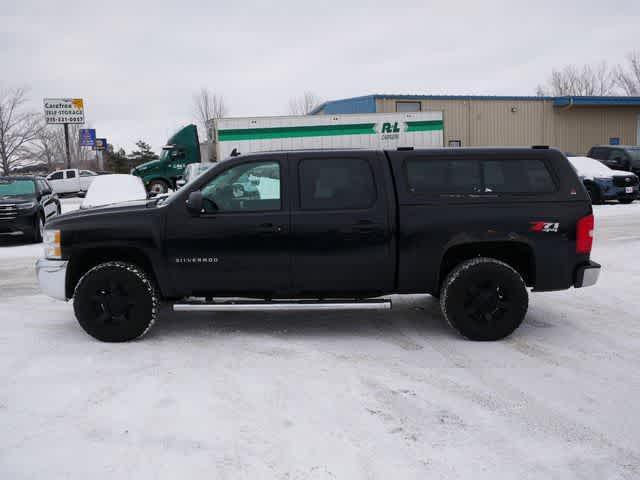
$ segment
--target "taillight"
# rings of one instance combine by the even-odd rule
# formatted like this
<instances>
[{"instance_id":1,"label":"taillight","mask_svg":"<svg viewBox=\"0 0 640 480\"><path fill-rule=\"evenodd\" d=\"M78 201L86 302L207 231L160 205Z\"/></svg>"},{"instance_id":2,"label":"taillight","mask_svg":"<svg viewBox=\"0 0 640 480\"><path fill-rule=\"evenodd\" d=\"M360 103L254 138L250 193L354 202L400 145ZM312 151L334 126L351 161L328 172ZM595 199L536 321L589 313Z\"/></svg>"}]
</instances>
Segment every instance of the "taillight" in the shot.
<instances>
[{"instance_id":1,"label":"taillight","mask_svg":"<svg viewBox=\"0 0 640 480\"><path fill-rule=\"evenodd\" d=\"M576 234L576 253L581 254L589 254L592 248L594 231L594 215L588 215L578 220Z\"/></svg>"}]
</instances>

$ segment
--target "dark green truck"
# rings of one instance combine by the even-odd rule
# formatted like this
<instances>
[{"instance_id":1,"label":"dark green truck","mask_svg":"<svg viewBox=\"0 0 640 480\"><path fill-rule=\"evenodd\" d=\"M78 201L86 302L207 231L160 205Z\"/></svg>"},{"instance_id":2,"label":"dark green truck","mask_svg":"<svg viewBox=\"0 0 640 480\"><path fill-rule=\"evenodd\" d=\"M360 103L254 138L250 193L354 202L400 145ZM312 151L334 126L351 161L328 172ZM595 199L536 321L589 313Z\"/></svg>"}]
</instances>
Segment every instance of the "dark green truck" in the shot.
<instances>
[{"instance_id":1,"label":"dark green truck","mask_svg":"<svg viewBox=\"0 0 640 480\"><path fill-rule=\"evenodd\" d=\"M192 124L181 129L171 136L163 149L159 159L144 163L132 169L130 173L142 179L148 191L156 193L165 193L170 189L176 189L176 182L183 174L184 170L188 164L201 162L200 145L196 126Z\"/></svg>"}]
</instances>

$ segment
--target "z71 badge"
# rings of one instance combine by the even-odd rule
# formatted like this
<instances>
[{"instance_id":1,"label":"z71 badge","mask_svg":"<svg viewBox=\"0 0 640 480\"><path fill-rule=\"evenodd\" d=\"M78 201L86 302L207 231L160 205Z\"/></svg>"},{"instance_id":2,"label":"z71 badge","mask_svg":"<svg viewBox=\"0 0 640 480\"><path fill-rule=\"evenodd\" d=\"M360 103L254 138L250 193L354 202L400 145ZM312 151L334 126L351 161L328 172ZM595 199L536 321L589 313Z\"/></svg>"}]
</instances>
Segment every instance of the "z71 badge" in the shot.
<instances>
[{"instance_id":1,"label":"z71 badge","mask_svg":"<svg viewBox=\"0 0 640 480\"><path fill-rule=\"evenodd\" d=\"M548 222L538 221L536 222L530 222L531 224L530 231L537 232L554 233L559 231L559 222Z\"/></svg>"}]
</instances>

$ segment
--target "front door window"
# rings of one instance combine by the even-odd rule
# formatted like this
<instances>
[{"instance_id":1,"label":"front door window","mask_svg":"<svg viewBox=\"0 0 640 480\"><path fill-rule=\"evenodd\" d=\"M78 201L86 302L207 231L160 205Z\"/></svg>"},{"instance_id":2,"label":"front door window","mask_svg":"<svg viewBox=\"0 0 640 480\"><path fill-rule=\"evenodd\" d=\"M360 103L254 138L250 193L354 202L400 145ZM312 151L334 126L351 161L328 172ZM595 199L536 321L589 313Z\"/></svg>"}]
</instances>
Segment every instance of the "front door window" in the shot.
<instances>
[{"instance_id":1,"label":"front door window","mask_svg":"<svg viewBox=\"0 0 640 480\"><path fill-rule=\"evenodd\" d=\"M271 161L267 162L254 162L235 166L227 170L215 178L202 189L204 208L207 213L220 212L249 211L276 211L281 209L280 166L278 162Z\"/></svg>"}]
</instances>

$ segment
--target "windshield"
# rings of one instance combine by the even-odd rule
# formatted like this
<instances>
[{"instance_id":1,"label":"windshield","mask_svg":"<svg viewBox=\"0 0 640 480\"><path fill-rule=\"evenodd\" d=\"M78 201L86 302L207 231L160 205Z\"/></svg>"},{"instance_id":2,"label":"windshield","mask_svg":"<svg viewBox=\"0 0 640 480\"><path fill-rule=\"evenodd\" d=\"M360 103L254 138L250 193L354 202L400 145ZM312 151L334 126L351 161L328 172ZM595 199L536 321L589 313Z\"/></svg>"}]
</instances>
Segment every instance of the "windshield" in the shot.
<instances>
[{"instance_id":1,"label":"windshield","mask_svg":"<svg viewBox=\"0 0 640 480\"><path fill-rule=\"evenodd\" d=\"M33 195L35 192L35 184L33 180L0 179L0 196L8 196L29 195Z\"/></svg>"},{"instance_id":2,"label":"windshield","mask_svg":"<svg viewBox=\"0 0 640 480\"><path fill-rule=\"evenodd\" d=\"M631 149L627 149L627 152L630 156L634 165L636 166L640 166L640 148L629 148Z\"/></svg>"},{"instance_id":3,"label":"windshield","mask_svg":"<svg viewBox=\"0 0 640 480\"><path fill-rule=\"evenodd\" d=\"M169 161L170 159L170 154L172 150L170 149L163 149L160 154L159 156L159 160L162 161Z\"/></svg>"}]
</instances>

